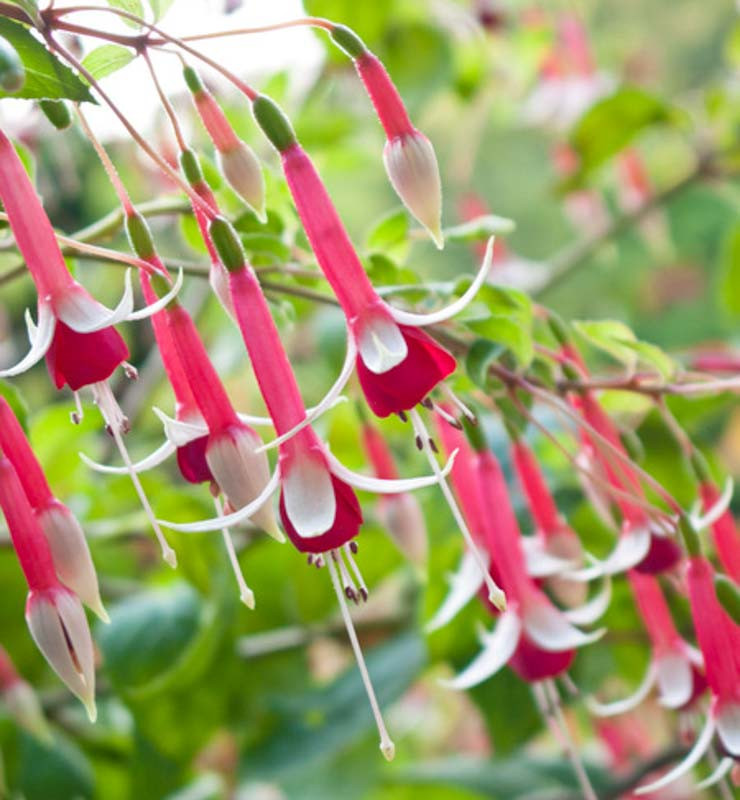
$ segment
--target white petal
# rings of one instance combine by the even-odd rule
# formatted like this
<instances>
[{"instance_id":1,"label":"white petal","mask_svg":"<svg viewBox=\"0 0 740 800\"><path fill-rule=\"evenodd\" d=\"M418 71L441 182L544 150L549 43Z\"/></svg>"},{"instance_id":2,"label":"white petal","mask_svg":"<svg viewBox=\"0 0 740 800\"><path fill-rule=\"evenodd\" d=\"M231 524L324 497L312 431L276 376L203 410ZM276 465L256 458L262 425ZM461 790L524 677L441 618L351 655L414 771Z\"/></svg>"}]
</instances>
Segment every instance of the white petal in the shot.
<instances>
[{"instance_id":1,"label":"white petal","mask_svg":"<svg viewBox=\"0 0 740 800\"><path fill-rule=\"evenodd\" d=\"M157 520L160 524L173 530L188 532L200 532L215 531L239 524L248 519L264 505L277 489L280 481L279 469L276 469L263 490L251 503L232 513L211 519L193 523L177 523L161 520Z\"/></svg>"},{"instance_id":2,"label":"white petal","mask_svg":"<svg viewBox=\"0 0 740 800\"><path fill-rule=\"evenodd\" d=\"M642 703L650 692L656 680L657 672L655 663L651 661L646 672L645 676L635 692L631 695L621 700L612 702L607 704L603 704L591 697L586 698L586 704L589 711L596 716L602 717L618 715L634 709Z\"/></svg>"},{"instance_id":3,"label":"white petal","mask_svg":"<svg viewBox=\"0 0 740 800\"><path fill-rule=\"evenodd\" d=\"M168 292L156 301L136 311L131 312L126 318L127 321L135 321L147 318L164 309L178 294L183 284L183 271L181 268L174 283Z\"/></svg>"},{"instance_id":4,"label":"white petal","mask_svg":"<svg viewBox=\"0 0 740 800\"><path fill-rule=\"evenodd\" d=\"M392 317L382 313L370 315L358 325L358 338L357 345L361 359L368 370L376 374L381 374L399 365L406 357L408 353L408 347L400 329Z\"/></svg>"},{"instance_id":5,"label":"white petal","mask_svg":"<svg viewBox=\"0 0 740 800\"><path fill-rule=\"evenodd\" d=\"M478 564L478 560L470 550L466 549L464 552L456 572L448 576L450 590L442 604L430 621L425 626L425 632L430 633L449 623L457 614L477 593L484 582L484 577ZM490 561L488 554L483 549L479 550L480 557L487 565Z\"/></svg>"},{"instance_id":6,"label":"white petal","mask_svg":"<svg viewBox=\"0 0 740 800\"><path fill-rule=\"evenodd\" d=\"M157 407L151 408L155 414L163 423L166 438L176 447L181 447L198 438L208 435L209 431L205 422L200 423L180 421L174 418L170 417Z\"/></svg>"},{"instance_id":7,"label":"white petal","mask_svg":"<svg viewBox=\"0 0 740 800\"><path fill-rule=\"evenodd\" d=\"M558 652L568 650L585 645L594 641L601 637L605 631L604 629L589 633L584 633L570 624L562 612L555 608L548 600L531 605L523 616L523 625L527 636L540 648L547 651Z\"/></svg>"},{"instance_id":8,"label":"white petal","mask_svg":"<svg viewBox=\"0 0 740 800\"><path fill-rule=\"evenodd\" d=\"M52 342L55 328L56 318L50 306L46 303L39 303L39 322L36 328L30 320L30 313L26 310L26 322L30 339L33 333L30 349L26 356L14 366L0 371L0 378L11 377L26 371L44 357Z\"/></svg>"},{"instance_id":9,"label":"white petal","mask_svg":"<svg viewBox=\"0 0 740 800\"><path fill-rule=\"evenodd\" d=\"M690 663L681 653L674 651L655 659L656 672L659 691L659 701L663 706L674 709L680 708L688 702L692 695L694 679Z\"/></svg>"},{"instance_id":10,"label":"white petal","mask_svg":"<svg viewBox=\"0 0 740 800\"><path fill-rule=\"evenodd\" d=\"M324 460L310 453L296 456L283 478L283 500L286 514L299 536L307 538L320 535L330 529L336 516L336 500L329 467Z\"/></svg>"},{"instance_id":11,"label":"white petal","mask_svg":"<svg viewBox=\"0 0 740 800\"><path fill-rule=\"evenodd\" d=\"M715 769L710 775L695 786L695 789L700 790L706 789L714 785L724 778L730 771L734 763L734 759L730 757L724 757L719 763Z\"/></svg>"},{"instance_id":12,"label":"white petal","mask_svg":"<svg viewBox=\"0 0 740 800\"><path fill-rule=\"evenodd\" d=\"M143 472L153 468L164 462L169 456L175 452L176 446L167 439L163 444L148 456L132 465L133 471L137 473ZM102 464L91 459L82 452L77 453L83 462L94 471L105 474L126 475L130 474L130 470L125 466L118 467L109 465Z\"/></svg>"},{"instance_id":13,"label":"white petal","mask_svg":"<svg viewBox=\"0 0 740 800\"><path fill-rule=\"evenodd\" d=\"M704 727L686 758L673 769L654 782L641 786L634 790L635 794L643 794L655 791L669 784L690 770L703 756L709 747L714 731L715 725L711 714L709 714Z\"/></svg>"},{"instance_id":14,"label":"white petal","mask_svg":"<svg viewBox=\"0 0 740 800\"><path fill-rule=\"evenodd\" d=\"M250 426L267 427L274 427L274 423L270 417L247 415L249 414L238 413L237 416L241 421Z\"/></svg>"},{"instance_id":15,"label":"white petal","mask_svg":"<svg viewBox=\"0 0 740 800\"><path fill-rule=\"evenodd\" d=\"M504 666L515 652L521 636L521 622L515 610L511 610L504 613L500 618L493 632L485 636L485 641L482 652L460 673L452 679L440 681L443 685L455 689L466 689L476 685L489 678Z\"/></svg>"},{"instance_id":16,"label":"white petal","mask_svg":"<svg viewBox=\"0 0 740 800\"><path fill-rule=\"evenodd\" d=\"M587 625L591 624L601 617L607 610L611 600L612 588L611 577L606 575L602 589L594 597L580 607L572 608L562 612L568 621L576 625Z\"/></svg>"},{"instance_id":17,"label":"white petal","mask_svg":"<svg viewBox=\"0 0 740 800\"><path fill-rule=\"evenodd\" d=\"M396 494L439 484L440 476L444 478L449 474L454 464L458 451L454 449L439 475L432 475L408 479L382 479L364 475L353 471L346 467L327 450L326 453L332 473L342 480L359 489L379 494Z\"/></svg>"},{"instance_id":18,"label":"white petal","mask_svg":"<svg viewBox=\"0 0 740 800\"><path fill-rule=\"evenodd\" d=\"M457 315L471 302L487 278L492 262L494 237L491 237L488 242L482 265L467 291L455 301L443 309L427 314L422 314L403 311L389 306L388 307L393 317L399 324L415 326L424 326L444 321Z\"/></svg>"},{"instance_id":19,"label":"white petal","mask_svg":"<svg viewBox=\"0 0 740 800\"><path fill-rule=\"evenodd\" d=\"M545 577L559 574L565 571L574 569L578 566L578 562L561 558L550 554L544 549L544 545L541 539L535 536L522 536L521 540L525 555L527 572L531 577Z\"/></svg>"},{"instance_id":20,"label":"white petal","mask_svg":"<svg viewBox=\"0 0 740 800\"><path fill-rule=\"evenodd\" d=\"M271 449L292 438L295 434L342 400L339 396L352 374L357 353L356 345L352 337L348 335L347 342L347 349L344 363L337 379L325 396L315 407L306 411L306 415L302 421L285 433L262 446L259 451Z\"/></svg>"},{"instance_id":21,"label":"white petal","mask_svg":"<svg viewBox=\"0 0 740 800\"><path fill-rule=\"evenodd\" d=\"M115 309L110 309L95 300L81 287L75 287L78 291L72 290L68 291L55 300L55 311L60 320L79 333L89 333L100 330L123 321L132 313L134 304L133 291L131 280L131 270L127 268L124 279L124 293Z\"/></svg>"},{"instance_id":22,"label":"white petal","mask_svg":"<svg viewBox=\"0 0 740 800\"><path fill-rule=\"evenodd\" d=\"M725 747L729 753L736 757L740 757L740 704L736 703L730 703L723 706L716 715L717 728L719 737Z\"/></svg>"},{"instance_id":23,"label":"white petal","mask_svg":"<svg viewBox=\"0 0 740 800\"><path fill-rule=\"evenodd\" d=\"M641 561L649 551L651 535L648 529L642 527L621 535L615 548L606 559L582 570L566 573L563 577L573 580L584 581L589 581L604 575L612 575L624 572L633 567Z\"/></svg>"},{"instance_id":24,"label":"white petal","mask_svg":"<svg viewBox=\"0 0 740 800\"><path fill-rule=\"evenodd\" d=\"M734 486L732 478L728 477L725 482L721 496L717 500L715 504L708 509L703 515L699 514L692 516L691 521L694 526L697 530L701 530L710 526L716 522L724 513L729 507L732 498Z\"/></svg>"}]
</instances>

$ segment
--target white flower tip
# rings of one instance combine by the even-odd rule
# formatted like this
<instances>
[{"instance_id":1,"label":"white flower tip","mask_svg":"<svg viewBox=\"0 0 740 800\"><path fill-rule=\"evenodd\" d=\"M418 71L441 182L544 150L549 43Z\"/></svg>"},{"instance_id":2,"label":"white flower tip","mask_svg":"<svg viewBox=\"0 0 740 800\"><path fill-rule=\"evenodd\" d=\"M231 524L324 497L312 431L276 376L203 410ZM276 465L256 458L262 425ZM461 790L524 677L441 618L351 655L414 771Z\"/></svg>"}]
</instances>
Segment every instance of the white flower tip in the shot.
<instances>
[{"instance_id":1,"label":"white flower tip","mask_svg":"<svg viewBox=\"0 0 740 800\"><path fill-rule=\"evenodd\" d=\"M97 709L95 700L94 695L89 696L91 697L81 698L86 710L88 718L91 723L95 723L97 718Z\"/></svg>"},{"instance_id":2,"label":"white flower tip","mask_svg":"<svg viewBox=\"0 0 740 800\"><path fill-rule=\"evenodd\" d=\"M283 544L287 541L286 537L273 517L273 523L264 529L267 534L276 541L281 544Z\"/></svg>"},{"instance_id":3,"label":"white flower tip","mask_svg":"<svg viewBox=\"0 0 740 800\"><path fill-rule=\"evenodd\" d=\"M503 611L507 610L507 599L504 591L498 587L494 587L489 590L488 599L498 610Z\"/></svg>"},{"instance_id":4,"label":"white flower tip","mask_svg":"<svg viewBox=\"0 0 740 800\"><path fill-rule=\"evenodd\" d=\"M245 606L251 610L254 610L256 606L255 596L253 591L249 589L245 589L240 594L240 600Z\"/></svg>"},{"instance_id":5,"label":"white flower tip","mask_svg":"<svg viewBox=\"0 0 740 800\"><path fill-rule=\"evenodd\" d=\"M426 228L435 245L438 250L444 250L444 235L440 224L436 226L431 228Z\"/></svg>"},{"instance_id":6,"label":"white flower tip","mask_svg":"<svg viewBox=\"0 0 740 800\"><path fill-rule=\"evenodd\" d=\"M264 209L265 203L265 184L261 165L253 150L244 143L240 141L237 146L226 151L219 152L218 156L223 174L232 188L256 214L262 222L266 217Z\"/></svg>"},{"instance_id":7,"label":"white flower tip","mask_svg":"<svg viewBox=\"0 0 740 800\"><path fill-rule=\"evenodd\" d=\"M162 556L164 561L173 569L177 568L177 557L174 549L169 546L162 546Z\"/></svg>"},{"instance_id":8,"label":"white flower tip","mask_svg":"<svg viewBox=\"0 0 740 800\"><path fill-rule=\"evenodd\" d=\"M260 224L266 224L268 219L267 214L266 206L264 201L260 208L254 208L253 210L257 219Z\"/></svg>"},{"instance_id":9,"label":"white flower tip","mask_svg":"<svg viewBox=\"0 0 740 800\"><path fill-rule=\"evenodd\" d=\"M90 610L105 624L110 624L110 617L105 608L100 597L96 603L89 606Z\"/></svg>"},{"instance_id":10,"label":"white flower tip","mask_svg":"<svg viewBox=\"0 0 740 800\"><path fill-rule=\"evenodd\" d=\"M392 740L388 738L384 738L380 743L379 747L385 759L389 762L393 761L395 754L395 746Z\"/></svg>"}]
</instances>

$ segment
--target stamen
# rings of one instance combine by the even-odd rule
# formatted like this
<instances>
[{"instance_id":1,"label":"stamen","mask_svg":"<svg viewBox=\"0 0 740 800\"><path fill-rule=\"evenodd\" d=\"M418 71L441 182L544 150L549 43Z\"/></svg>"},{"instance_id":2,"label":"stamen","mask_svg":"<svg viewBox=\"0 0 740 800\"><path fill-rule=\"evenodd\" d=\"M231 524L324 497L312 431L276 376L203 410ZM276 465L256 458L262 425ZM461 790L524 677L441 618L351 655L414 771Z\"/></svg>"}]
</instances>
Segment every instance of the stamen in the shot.
<instances>
[{"instance_id":1,"label":"stamen","mask_svg":"<svg viewBox=\"0 0 740 800\"><path fill-rule=\"evenodd\" d=\"M367 601L369 594L362 575L353 557L353 553L357 553L358 548L356 542L353 540L345 545L345 551L344 556L351 569L355 576L356 580L359 585L359 591L361 599L364 603Z\"/></svg>"},{"instance_id":2,"label":"stamen","mask_svg":"<svg viewBox=\"0 0 740 800\"><path fill-rule=\"evenodd\" d=\"M434 453L437 454L439 453L439 450L434 440L430 437L429 439L428 437L428 442L429 446Z\"/></svg>"},{"instance_id":3,"label":"stamen","mask_svg":"<svg viewBox=\"0 0 740 800\"><path fill-rule=\"evenodd\" d=\"M434 406L433 402L429 396L426 397L420 401L422 406L430 410L432 410Z\"/></svg>"},{"instance_id":4,"label":"stamen","mask_svg":"<svg viewBox=\"0 0 740 800\"><path fill-rule=\"evenodd\" d=\"M333 587L337 597L343 619L350 641L378 730L380 738L380 749L387 761L391 761L395 754L395 746L387 731L356 633L342 589L340 585L336 569L330 558L328 565Z\"/></svg>"},{"instance_id":5,"label":"stamen","mask_svg":"<svg viewBox=\"0 0 740 800\"><path fill-rule=\"evenodd\" d=\"M248 587L236 554L229 528L223 528L221 532L232 569L234 573L239 589L241 602L249 608L253 610L255 607L255 597L253 591ZM214 497L214 504L216 511L218 517L222 516L224 512L220 500Z\"/></svg>"},{"instance_id":6,"label":"stamen","mask_svg":"<svg viewBox=\"0 0 740 800\"><path fill-rule=\"evenodd\" d=\"M446 501L461 532L468 548L475 560L480 570L487 588L489 600L500 610L506 610L506 598L503 591L492 578L484 561L475 543L446 480L430 447L421 448L425 453ZM416 434L417 446L419 441L430 441L426 428L418 412L414 409L410 411L411 420Z\"/></svg>"},{"instance_id":7,"label":"stamen","mask_svg":"<svg viewBox=\"0 0 740 800\"><path fill-rule=\"evenodd\" d=\"M449 424L456 429L462 430L462 425L455 417L449 413L441 406L437 403L433 403L427 407L433 410Z\"/></svg>"},{"instance_id":8,"label":"stamen","mask_svg":"<svg viewBox=\"0 0 740 800\"><path fill-rule=\"evenodd\" d=\"M153 529L162 551L163 560L174 569L177 565L177 560L175 552L165 538L156 519L150 504L135 470L122 438L122 433L128 429L128 421L117 402L107 381L103 381L91 385L94 401L98 407L117 446L138 496Z\"/></svg>"},{"instance_id":9,"label":"stamen","mask_svg":"<svg viewBox=\"0 0 740 800\"><path fill-rule=\"evenodd\" d=\"M79 394L76 390L73 394L76 410L71 413L70 417L73 424L78 425L81 423L84 418L84 412Z\"/></svg>"},{"instance_id":10,"label":"stamen","mask_svg":"<svg viewBox=\"0 0 740 800\"><path fill-rule=\"evenodd\" d=\"M352 579L342 558L341 551L335 549L331 551L331 559L337 564L341 578L345 596L356 604L360 603L357 589Z\"/></svg>"},{"instance_id":11,"label":"stamen","mask_svg":"<svg viewBox=\"0 0 740 800\"><path fill-rule=\"evenodd\" d=\"M417 434L415 438L415 443L418 450L423 450L423 442L421 436Z\"/></svg>"},{"instance_id":12,"label":"stamen","mask_svg":"<svg viewBox=\"0 0 740 800\"><path fill-rule=\"evenodd\" d=\"M408 421L408 417L405 411L400 411L399 410L398 415L402 422L406 422Z\"/></svg>"},{"instance_id":13,"label":"stamen","mask_svg":"<svg viewBox=\"0 0 740 800\"><path fill-rule=\"evenodd\" d=\"M125 374L128 379L133 380L137 380L139 376L138 370L131 364L127 362L123 362L122 365Z\"/></svg>"},{"instance_id":14,"label":"stamen","mask_svg":"<svg viewBox=\"0 0 740 800\"><path fill-rule=\"evenodd\" d=\"M442 388L445 393L451 402L469 419L472 424L477 424L477 418L475 414L453 391L447 384L443 384Z\"/></svg>"},{"instance_id":15,"label":"stamen","mask_svg":"<svg viewBox=\"0 0 740 800\"><path fill-rule=\"evenodd\" d=\"M315 565L317 569L321 569L324 565L324 560L321 554L318 554L315 559Z\"/></svg>"}]
</instances>

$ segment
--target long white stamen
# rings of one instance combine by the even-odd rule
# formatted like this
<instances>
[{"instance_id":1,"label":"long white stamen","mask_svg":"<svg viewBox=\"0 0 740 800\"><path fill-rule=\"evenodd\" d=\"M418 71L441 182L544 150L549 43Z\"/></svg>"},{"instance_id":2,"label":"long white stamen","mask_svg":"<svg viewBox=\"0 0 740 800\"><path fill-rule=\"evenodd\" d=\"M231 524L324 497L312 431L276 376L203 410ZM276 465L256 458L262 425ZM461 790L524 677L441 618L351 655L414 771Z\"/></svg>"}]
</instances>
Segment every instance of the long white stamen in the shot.
<instances>
[{"instance_id":1,"label":"long white stamen","mask_svg":"<svg viewBox=\"0 0 740 800\"><path fill-rule=\"evenodd\" d=\"M173 568L177 567L177 560L175 552L167 541L162 532L130 458L122 437L122 432L126 430L128 422L114 396L107 381L92 384L94 400L107 424L127 468L129 475L161 548L163 558L167 564Z\"/></svg>"},{"instance_id":2,"label":"long white stamen","mask_svg":"<svg viewBox=\"0 0 740 800\"><path fill-rule=\"evenodd\" d=\"M380 736L380 749L387 761L391 761L395 754L395 746L387 731L356 633L339 579L335 565L331 557L327 559L327 563L333 586L339 603L340 609L350 642L352 646L357 663Z\"/></svg>"},{"instance_id":3,"label":"long white stamen","mask_svg":"<svg viewBox=\"0 0 740 800\"><path fill-rule=\"evenodd\" d=\"M500 610L506 610L506 596L490 575L489 571L475 543L469 530L429 444L430 439L424 423L416 409L411 409L409 413L416 436L421 445L431 467L437 478L437 482L465 540L467 547L475 559L487 588L489 600Z\"/></svg>"},{"instance_id":4,"label":"long white stamen","mask_svg":"<svg viewBox=\"0 0 740 800\"><path fill-rule=\"evenodd\" d=\"M357 544L353 541L344 545L344 556L352 571L360 588L360 595L362 600L366 601L369 595L368 590L361 572L353 557L353 544L355 553L357 549Z\"/></svg>"},{"instance_id":5,"label":"long white stamen","mask_svg":"<svg viewBox=\"0 0 740 800\"><path fill-rule=\"evenodd\" d=\"M230 531L228 528L224 527L221 532L230 563L239 588L241 602L249 608L253 610L255 607L255 599L254 592L248 587L236 554ZM214 502L216 512L219 517L223 515L223 508L219 498L215 497Z\"/></svg>"},{"instance_id":6,"label":"long white stamen","mask_svg":"<svg viewBox=\"0 0 740 800\"><path fill-rule=\"evenodd\" d=\"M75 391L73 394L76 409L77 410L71 413L71 420L75 425L79 425L84 418L84 413L79 392Z\"/></svg>"},{"instance_id":7,"label":"long white stamen","mask_svg":"<svg viewBox=\"0 0 740 800\"><path fill-rule=\"evenodd\" d=\"M331 551L331 557L337 565L345 595L349 599L356 603L359 597L356 586L350 575L342 558L342 554L340 550L336 549Z\"/></svg>"},{"instance_id":8,"label":"long white stamen","mask_svg":"<svg viewBox=\"0 0 740 800\"><path fill-rule=\"evenodd\" d=\"M442 388L450 401L472 422L476 422L477 418L473 411L463 402L447 384L443 384Z\"/></svg>"},{"instance_id":9,"label":"long white stamen","mask_svg":"<svg viewBox=\"0 0 740 800\"><path fill-rule=\"evenodd\" d=\"M441 417L452 426L456 428L460 428L460 424L456 418L437 403L433 403L432 406L433 410Z\"/></svg>"},{"instance_id":10,"label":"long white stamen","mask_svg":"<svg viewBox=\"0 0 740 800\"><path fill-rule=\"evenodd\" d=\"M545 698L549 698L549 707L553 715L553 721L554 725L551 729L555 735L564 752L570 761L585 800L599 800L591 784L576 747L572 739L560 705L560 698L554 682L550 679L546 679L542 684L542 691ZM555 731L559 730L560 735Z\"/></svg>"}]
</instances>

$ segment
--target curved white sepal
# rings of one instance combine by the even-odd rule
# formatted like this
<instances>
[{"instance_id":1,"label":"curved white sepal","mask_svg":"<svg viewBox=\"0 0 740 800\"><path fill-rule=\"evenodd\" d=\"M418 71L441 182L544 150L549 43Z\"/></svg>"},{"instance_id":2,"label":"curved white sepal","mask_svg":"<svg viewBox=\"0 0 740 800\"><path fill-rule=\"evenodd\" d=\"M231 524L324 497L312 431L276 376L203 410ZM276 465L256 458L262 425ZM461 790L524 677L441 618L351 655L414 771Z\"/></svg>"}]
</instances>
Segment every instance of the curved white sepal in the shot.
<instances>
[{"instance_id":1,"label":"curved white sepal","mask_svg":"<svg viewBox=\"0 0 740 800\"><path fill-rule=\"evenodd\" d=\"M480 569L478 560L470 550L466 549L456 572L448 575L450 590L442 604L432 618L425 626L425 632L430 633L449 623L466 604L474 598L484 582L484 577ZM485 563L489 563L489 556L484 550L479 550L480 557Z\"/></svg>"},{"instance_id":2,"label":"curved white sepal","mask_svg":"<svg viewBox=\"0 0 740 800\"><path fill-rule=\"evenodd\" d=\"M650 531L646 528L642 527L636 530L621 535L615 548L609 556L604 560L584 569L573 572L566 573L562 576L570 580L583 581L589 581L601 576L618 574L624 572L638 564L647 554L650 548Z\"/></svg>"},{"instance_id":3,"label":"curved white sepal","mask_svg":"<svg viewBox=\"0 0 740 800\"><path fill-rule=\"evenodd\" d=\"M729 703L719 710L716 715L716 723L719 737L727 751L736 758L740 758L740 703Z\"/></svg>"},{"instance_id":4,"label":"curved white sepal","mask_svg":"<svg viewBox=\"0 0 740 800\"><path fill-rule=\"evenodd\" d=\"M717 766L709 776L697 784L696 783L695 789L700 790L706 789L714 785L724 778L730 771L734 763L734 759L728 756L720 760L719 764Z\"/></svg>"},{"instance_id":5,"label":"curved white sepal","mask_svg":"<svg viewBox=\"0 0 740 800\"><path fill-rule=\"evenodd\" d=\"M101 330L126 320L132 314L134 303L133 291L131 279L131 270L127 269L124 278L124 291L121 299L115 309L110 309L89 296L85 290L68 292L55 303L55 311L60 320L78 333L90 333Z\"/></svg>"},{"instance_id":6,"label":"curved white sepal","mask_svg":"<svg viewBox=\"0 0 740 800\"><path fill-rule=\"evenodd\" d=\"M378 494L397 494L431 486L438 484L440 480L449 474L453 466L458 450L453 451L441 471L439 476L433 475L408 479L384 479L367 476L353 471L343 465L327 449L326 453L332 473L342 480L358 489Z\"/></svg>"},{"instance_id":7,"label":"curved white sepal","mask_svg":"<svg viewBox=\"0 0 740 800\"><path fill-rule=\"evenodd\" d=\"M684 641L683 640L682 646L690 662L696 667L701 670L705 669L705 664L703 655L700 649Z\"/></svg>"},{"instance_id":8,"label":"curved white sepal","mask_svg":"<svg viewBox=\"0 0 740 800\"><path fill-rule=\"evenodd\" d=\"M358 326L357 333L357 348L362 362L369 371L375 374L382 374L394 368L404 361L408 354L408 345L400 329L390 314L383 313L372 315Z\"/></svg>"},{"instance_id":9,"label":"curved white sepal","mask_svg":"<svg viewBox=\"0 0 740 800\"><path fill-rule=\"evenodd\" d=\"M263 490L251 503L232 513L211 519L193 523L176 523L162 520L158 520L159 524L173 530L191 533L217 531L239 524L253 515L267 502L277 489L280 481L280 472L277 468Z\"/></svg>"},{"instance_id":10,"label":"curved white sepal","mask_svg":"<svg viewBox=\"0 0 740 800\"><path fill-rule=\"evenodd\" d=\"M34 365L44 357L52 342L56 324L56 318L50 306L45 303L39 303L39 317L38 328L34 325L30 317L30 312L26 310L26 322L31 346L29 351L23 359L15 365L4 370L0 371L0 378L11 377L23 373Z\"/></svg>"},{"instance_id":11,"label":"curved white sepal","mask_svg":"<svg viewBox=\"0 0 740 800\"><path fill-rule=\"evenodd\" d=\"M483 650L464 670L452 679L439 681L446 687L456 689L467 689L479 684L490 677L502 668L509 660L515 652L520 639L522 626L521 621L515 610L509 610L501 616L493 632L484 636Z\"/></svg>"},{"instance_id":12,"label":"curved white sepal","mask_svg":"<svg viewBox=\"0 0 740 800\"><path fill-rule=\"evenodd\" d=\"M682 653L674 651L655 659L656 677L659 693L659 701L661 705L673 709L679 709L689 701L693 693L694 677L692 669L688 659L684 657Z\"/></svg>"},{"instance_id":13,"label":"curved white sepal","mask_svg":"<svg viewBox=\"0 0 740 800\"><path fill-rule=\"evenodd\" d=\"M126 321L138 321L152 316L165 308L178 294L183 284L183 270L180 269L174 283L168 292L156 301L136 311L132 311L126 318Z\"/></svg>"},{"instance_id":14,"label":"curved white sepal","mask_svg":"<svg viewBox=\"0 0 740 800\"><path fill-rule=\"evenodd\" d=\"M708 713L705 725L687 756L673 769L654 782L641 786L633 791L638 795L656 791L671 783L686 773L701 759L708 749L715 729L713 717Z\"/></svg>"},{"instance_id":15,"label":"curved white sepal","mask_svg":"<svg viewBox=\"0 0 740 800\"><path fill-rule=\"evenodd\" d=\"M601 703L592 697L586 697L586 705L588 709L593 715L601 717L613 716L625 713L637 707L643 702L650 692L656 681L657 673L655 663L651 660L645 675L641 683L633 694L621 700L605 704Z\"/></svg>"},{"instance_id":16,"label":"curved white sepal","mask_svg":"<svg viewBox=\"0 0 740 800\"><path fill-rule=\"evenodd\" d=\"M691 517L691 522L697 530L701 530L714 524L725 512L729 507L732 498L734 487L734 483L731 477L728 477L725 482L722 493L715 503L703 514L698 514Z\"/></svg>"},{"instance_id":17,"label":"curved white sepal","mask_svg":"<svg viewBox=\"0 0 740 800\"><path fill-rule=\"evenodd\" d=\"M545 600L537 603L528 609L523 616L523 626L527 636L540 648L549 652L559 652L583 646L596 640L604 634L605 628L589 633L585 633L571 625L562 612Z\"/></svg>"},{"instance_id":18,"label":"curved white sepal","mask_svg":"<svg viewBox=\"0 0 740 800\"><path fill-rule=\"evenodd\" d=\"M493 255L493 248L494 236L489 238L484 259L482 265L468 289L454 302L442 309L428 314L420 314L396 309L389 305L388 309L396 322L403 325L418 326L424 326L441 322L449 319L460 313L472 300L485 282L491 267Z\"/></svg>"},{"instance_id":19,"label":"curved white sepal","mask_svg":"<svg viewBox=\"0 0 740 800\"><path fill-rule=\"evenodd\" d=\"M160 420L163 423L165 435L169 442L176 447L181 447L198 438L209 434L209 430L205 422L199 423L181 421L171 417L157 407L152 407L153 412Z\"/></svg>"},{"instance_id":20,"label":"curved white sepal","mask_svg":"<svg viewBox=\"0 0 740 800\"><path fill-rule=\"evenodd\" d=\"M316 537L331 529L337 514L337 503L329 465L324 459L312 453L298 455L284 470L282 485L285 513L298 535L305 538Z\"/></svg>"},{"instance_id":21,"label":"curved white sepal","mask_svg":"<svg viewBox=\"0 0 740 800\"><path fill-rule=\"evenodd\" d=\"M257 452L273 449L289 439L324 413L334 407L338 402L342 402L341 392L352 374L357 354L357 349L353 337L347 336L347 349L344 363L337 379L325 396L315 407L306 410L306 415L302 421L285 433L258 448Z\"/></svg>"},{"instance_id":22,"label":"curved white sepal","mask_svg":"<svg viewBox=\"0 0 740 800\"><path fill-rule=\"evenodd\" d=\"M612 592L612 585L611 578L608 574L605 578L602 589L592 598L584 604L575 608L568 609L562 612L568 621L576 625L590 625L602 616L608 608L611 600Z\"/></svg>"},{"instance_id":23,"label":"curved white sepal","mask_svg":"<svg viewBox=\"0 0 740 800\"><path fill-rule=\"evenodd\" d=\"M132 464L133 471L137 473L143 472L153 468L161 464L171 455L175 452L176 446L167 439L163 444L148 456L141 460ZM81 459L87 466L97 472L106 474L123 475L130 474L130 470L125 466L118 467L104 464L94 461L82 452L77 452Z\"/></svg>"},{"instance_id":24,"label":"curved white sepal","mask_svg":"<svg viewBox=\"0 0 740 800\"><path fill-rule=\"evenodd\" d=\"M522 536L521 541L525 556L527 573L532 577L547 577L560 574L568 570L574 569L579 566L578 562L554 556L547 552L541 539L535 536Z\"/></svg>"}]
</instances>

